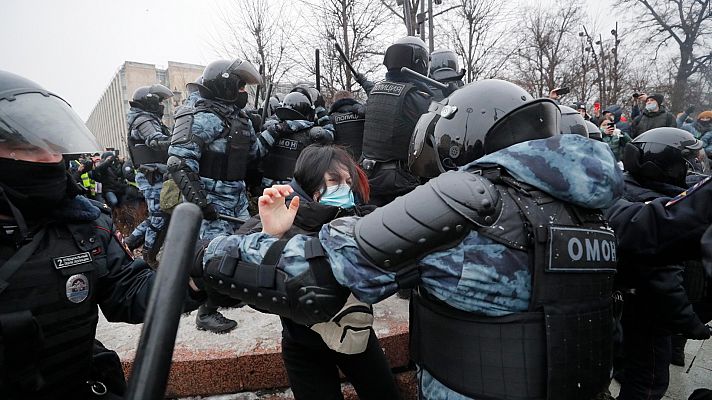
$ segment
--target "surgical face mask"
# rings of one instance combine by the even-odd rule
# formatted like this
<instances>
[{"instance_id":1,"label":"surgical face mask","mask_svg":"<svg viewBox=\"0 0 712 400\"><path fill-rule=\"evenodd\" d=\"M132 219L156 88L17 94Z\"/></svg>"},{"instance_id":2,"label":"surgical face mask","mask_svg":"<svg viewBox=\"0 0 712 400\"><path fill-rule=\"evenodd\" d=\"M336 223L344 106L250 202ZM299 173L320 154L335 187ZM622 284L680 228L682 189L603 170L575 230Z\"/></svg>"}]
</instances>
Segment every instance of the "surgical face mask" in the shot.
<instances>
[{"instance_id":1,"label":"surgical face mask","mask_svg":"<svg viewBox=\"0 0 712 400\"><path fill-rule=\"evenodd\" d=\"M247 105L248 99L248 93L246 92L239 92L236 99L235 103L238 108L242 109Z\"/></svg>"},{"instance_id":2,"label":"surgical face mask","mask_svg":"<svg viewBox=\"0 0 712 400\"><path fill-rule=\"evenodd\" d=\"M658 105L655 103L647 103L645 107L648 111L654 111L658 109Z\"/></svg>"},{"instance_id":3,"label":"surgical face mask","mask_svg":"<svg viewBox=\"0 0 712 400\"><path fill-rule=\"evenodd\" d=\"M355 201L353 193L350 186L347 184L339 184L341 185L327 186L327 187L325 192L319 200L319 203L326 205L334 206L344 208L350 208L355 205Z\"/></svg>"}]
</instances>

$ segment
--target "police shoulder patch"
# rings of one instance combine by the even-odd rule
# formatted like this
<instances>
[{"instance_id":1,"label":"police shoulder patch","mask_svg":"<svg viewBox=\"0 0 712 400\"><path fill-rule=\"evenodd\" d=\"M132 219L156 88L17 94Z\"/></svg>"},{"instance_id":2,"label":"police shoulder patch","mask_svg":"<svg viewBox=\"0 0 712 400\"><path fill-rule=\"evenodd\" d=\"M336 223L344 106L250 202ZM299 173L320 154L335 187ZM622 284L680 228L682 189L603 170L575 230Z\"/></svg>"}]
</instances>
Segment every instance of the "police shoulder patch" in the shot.
<instances>
[{"instance_id":1,"label":"police shoulder patch","mask_svg":"<svg viewBox=\"0 0 712 400\"><path fill-rule=\"evenodd\" d=\"M670 200L666 203L665 207L669 207L674 205L682 200L699 189L706 184L712 179L712 176L709 176L699 182L690 188L684 191Z\"/></svg>"}]
</instances>

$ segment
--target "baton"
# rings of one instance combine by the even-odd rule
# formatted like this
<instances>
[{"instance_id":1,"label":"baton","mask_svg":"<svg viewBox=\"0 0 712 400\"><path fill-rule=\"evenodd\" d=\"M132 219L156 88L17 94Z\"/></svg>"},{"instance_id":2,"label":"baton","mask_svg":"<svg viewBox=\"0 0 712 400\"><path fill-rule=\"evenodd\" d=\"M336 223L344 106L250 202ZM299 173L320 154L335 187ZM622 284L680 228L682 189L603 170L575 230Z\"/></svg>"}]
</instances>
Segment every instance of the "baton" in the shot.
<instances>
[{"instance_id":1,"label":"baton","mask_svg":"<svg viewBox=\"0 0 712 400\"><path fill-rule=\"evenodd\" d=\"M185 202L175 208L168 227L163 256L153 283L131 377L125 398L131 400L156 400L163 399L169 374L177 331L185 297L187 292L190 267L195 257L194 252L202 217L201 209L193 203Z\"/></svg>"},{"instance_id":2,"label":"baton","mask_svg":"<svg viewBox=\"0 0 712 400\"><path fill-rule=\"evenodd\" d=\"M339 52L340 56L346 65L351 71L354 76L355 76L359 75L347 58L340 46L337 42L334 42L335 47L338 52Z\"/></svg>"},{"instance_id":3,"label":"baton","mask_svg":"<svg viewBox=\"0 0 712 400\"><path fill-rule=\"evenodd\" d=\"M273 85L274 84L270 83L267 88L267 90L262 112L261 117L261 123L260 130L261 132L264 127L264 125L267 117L269 102L271 96L272 88L273 90Z\"/></svg>"},{"instance_id":4,"label":"baton","mask_svg":"<svg viewBox=\"0 0 712 400\"><path fill-rule=\"evenodd\" d=\"M315 54L316 72L315 70L316 78L316 84L315 88L320 92L320 54L319 49L315 49Z\"/></svg>"},{"instance_id":5,"label":"baton","mask_svg":"<svg viewBox=\"0 0 712 400\"><path fill-rule=\"evenodd\" d=\"M218 219L225 220L223 221L233 222L237 223L242 224L246 222L247 221L236 217L235 217L222 214L218 214Z\"/></svg>"},{"instance_id":6,"label":"baton","mask_svg":"<svg viewBox=\"0 0 712 400\"><path fill-rule=\"evenodd\" d=\"M423 75L406 67L402 67L400 70L401 72L417 79L423 82L431 85L439 89L443 90L448 89L448 86L444 84L433 79Z\"/></svg>"}]
</instances>

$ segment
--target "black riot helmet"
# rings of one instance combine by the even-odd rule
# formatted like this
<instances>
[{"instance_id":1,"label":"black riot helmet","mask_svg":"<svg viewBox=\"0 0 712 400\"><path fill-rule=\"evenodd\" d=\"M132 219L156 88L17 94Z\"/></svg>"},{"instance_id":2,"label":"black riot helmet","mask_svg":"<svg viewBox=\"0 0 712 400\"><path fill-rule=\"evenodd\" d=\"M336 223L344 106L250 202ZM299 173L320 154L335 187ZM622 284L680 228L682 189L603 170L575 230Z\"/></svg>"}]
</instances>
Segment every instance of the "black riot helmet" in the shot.
<instances>
[{"instance_id":1,"label":"black riot helmet","mask_svg":"<svg viewBox=\"0 0 712 400\"><path fill-rule=\"evenodd\" d=\"M460 80L464 76L465 70L458 70L458 61L457 56L454 51L447 49L440 49L433 51L430 55L429 77L441 82L446 82L454 80Z\"/></svg>"},{"instance_id":2,"label":"black riot helmet","mask_svg":"<svg viewBox=\"0 0 712 400\"><path fill-rule=\"evenodd\" d=\"M36 83L13 73L0 70L0 144L24 145L35 146L41 149L55 153L70 154L93 153L100 151L101 147L80 118L62 98L46 90Z\"/></svg>"},{"instance_id":3,"label":"black riot helmet","mask_svg":"<svg viewBox=\"0 0 712 400\"><path fill-rule=\"evenodd\" d=\"M160 84L155 84L150 86L143 86L136 89L132 97L132 100L129 102L132 107L136 107L148 112L163 115L163 108L161 103L165 100L172 97L175 94L167 87Z\"/></svg>"},{"instance_id":4,"label":"black riot helmet","mask_svg":"<svg viewBox=\"0 0 712 400\"><path fill-rule=\"evenodd\" d=\"M312 103L316 107L325 107L325 100L323 96L315 87L304 84L300 84L295 87L291 92L299 92L309 97Z\"/></svg>"},{"instance_id":5,"label":"black riot helmet","mask_svg":"<svg viewBox=\"0 0 712 400\"><path fill-rule=\"evenodd\" d=\"M202 74L202 84L194 83L198 88L202 97L232 103L236 102L240 97L240 90L246 85L262 84L262 78L260 74L250 62L237 59L233 60L220 60L214 61L207 65Z\"/></svg>"},{"instance_id":6,"label":"black riot helmet","mask_svg":"<svg viewBox=\"0 0 712 400\"><path fill-rule=\"evenodd\" d=\"M294 120L300 120L313 121L314 115L314 107L310 98L306 95L298 91L287 94L282 102L281 106L277 108L275 113L279 119L283 121Z\"/></svg>"},{"instance_id":7,"label":"black riot helmet","mask_svg":"<svg viewBox=\"0 0 712 400\"><path fill-rule=\"evenodd\" d=\"M186 88L188 93L193 93L200 90L200 86L204 85L203 84L203 78L201 74L195 81L196 82L190 82L186 84Z\"/></svg>"},{"instance_id":8,"label":"black riot helmet","mask_svg":"<svg viewBox=\"0 0 712 400\"><path fill-rule=\"evenodd\" d=\"M554 101L544 98L534 99L523 89L515 84L500 80L483 80L468 84L440 102L432 102L428 112L420 117L411 139L409 154L409 164L411 172L422 177L434 177L445 171L456 169L485 155L524 141L546 138L560 134L560 110Z\"/></svg>"},{"instance_id":9,"label":"black riot helmet","mask_svg":"<svg viewBox=\"0 0 712 400\"><path fill-rule=\"evenodd\" d=\"M270 116L275 115L276 110L279 106L280 108L281 103L278 96L274 95L269 98L268 105L267 115Z\"/></svg>"},{"instance_id":10,"label":"black riot helmet","mask_svg":"<svg viewBox=\"0 0 712 400\"><path fill-rule=\"evenodd\" d=\"M685 181L688 174L710 174L709 162L707 158L701 141L696 139L691 133L681 129L669 127L662 127L649 130L638 136L630 143L626 144L624 151L623 161L626 171L636 178L644 180L667 183L680 187L686 187Z\"/></svg>"},{"instance_id":11,"label":"black riot helmet","mask_svg":"<svg viewBox=\"0 0 712 400\"><path fill-rule=\"evenodd\" d=\"M560 105L559 107L561 111L562 117L560 126L562 134L576 134L581 136L588 137L588 130L585 123L585 119L580 114L577 110L567 106Z\"/></svg>"},{"instance_id":12,"label":"black riot helmet","mask_svg":"<svg viewBox=\"0 0 712 400\"><path fill-rule=\"evenodd\" d=\"M602 133L600 129L600 128L596 126L593 122L586 120L585 123L588 138L599 141L603 142Z\"/></svg>"},{"instance_id":13,"label":"black riot helmet","mask_svg":"<svg viewBox=\"0 0 712 400\"><path fill-rule=\"evenodd\" d=\"M427 75L428 71L428 64L429 58L428 51L424 42L419 38L412 36L407 36L396 40L395 43L388 47L385 54L383 63L389 71L393 70L400 71L401 67L406 67L415 71L423 75Z\"/></svg>"}]
</instances>

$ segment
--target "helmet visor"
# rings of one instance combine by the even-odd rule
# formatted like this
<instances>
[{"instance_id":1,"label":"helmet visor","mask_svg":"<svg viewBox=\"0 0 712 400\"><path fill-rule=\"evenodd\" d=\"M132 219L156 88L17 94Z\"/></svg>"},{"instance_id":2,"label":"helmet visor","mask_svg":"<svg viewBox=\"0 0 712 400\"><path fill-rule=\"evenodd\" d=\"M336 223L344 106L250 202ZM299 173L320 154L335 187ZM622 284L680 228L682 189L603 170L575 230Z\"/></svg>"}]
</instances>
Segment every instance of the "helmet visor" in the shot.
<instances>
[{"instance_id":1,"label":"helmet visor","mask_svg":"<svg viewBox=\"0 0 712 400\"><path fill-rule=\"evenodd\" d=\"M560 125L561 115L560 110L554 102L548 99L536 99L503 116L488 132L485 139L485 153L488 154L524 141L547 138L560 134Z\"/></svg>"},{"instance_id":2,"label":"helmet visor","mask_svg":"<svg viewBox=\"0 0 712 400\"><path fill-rule=\"evenodd\" d=\"M700 149L695 151L691 151L690 154L685 157L685 159L688 165L688 174L695 174L710 175L711 170L710 167L709 160L704 149Z\"/></svg>"},{"instance_id":3,"label":"helmet visor","mask_svg":"<svg viewBox=\"0 0 712 400\"><path fill-rule=\"evenodd\" d=\"M250 85L262 84L262 78L260 74L254 66L250 62L237 59L226 69L226 73L234 74L238 76L243 83Z\"/></svg>"},{"instance_id":4,"label":"helmet visor","mask_svg":"<svg viewBox=\"0 0 712 400\"><path fill-rule=\"evenodd\" d=\"M440 112L445 105L437 102L432 102L428 113L423 114L420 118L414 130L409 147L409 152L408 163L410 171L416 176L429 178L437 176L445 171L440 162L438 154L433 143L433 134L435 126L440 117Z\"/></svg>"},{"instance_id":5,"label":"helmet visor","mask_svg":"<svg viewBox=\"0 0 712 400\"><path fill-rule=\"evenodd\" d=\"M167 87L163 85L159 84L155 84L150 87L149 92L149 93L153 95L157 95L160 99L159 102L169 98L173 97L174 93Z\"/></svg>"},{"instance_id":6,"label":"helmet visor","mask_svg":"<svg viewBox=\"0 0 712 400\"><path fill-rule=\"evenodd\" d=\"M0 100L0 145L5 143L29 145L53 152L65 154L90 153L99 152L101 148L93 135L67 103L52 94L45 96L41 93L31 92Z\"/></svg>"}]
</instances>

